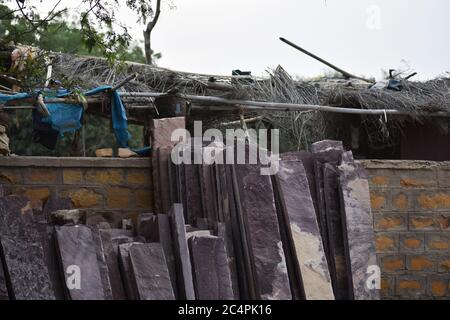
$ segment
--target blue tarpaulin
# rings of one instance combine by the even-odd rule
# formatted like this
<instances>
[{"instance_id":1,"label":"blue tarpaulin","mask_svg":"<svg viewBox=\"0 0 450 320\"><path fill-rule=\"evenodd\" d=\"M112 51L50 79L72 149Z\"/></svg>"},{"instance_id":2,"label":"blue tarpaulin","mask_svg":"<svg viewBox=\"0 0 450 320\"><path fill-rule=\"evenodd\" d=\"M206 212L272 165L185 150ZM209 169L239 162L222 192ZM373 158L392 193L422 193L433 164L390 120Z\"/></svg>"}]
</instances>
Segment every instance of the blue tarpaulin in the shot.
<instances>
[{"instance_id":1,"label":"blue tarpaulin","mask_svg":"<svg viewBox=\"0 0 450 320\"><path fill-rule=\"evenodd\" d=\"M52 103L45 103L50 113L49 117L43 118L43 122L51 125L54 130L58 131L61 135L67 132L74 132L82 127L81 121L84 111L82 104ZM132 136L129 134L125 108L117 91L113 91L111 102L113 128L119 148L128 148L128 142ZM48 90L38 91L37 93L42 92L44 95L44 102L46 98L63 97L70 95L72 92L66 89L54 91ZM10 95L0 94L0 103L4 103L11 101L33 97L28 93L19 93L14 95ZM85 96L89 96L112 89L112 86L102 86L88 91L84 93Z\"/></svg>"}]
</instances>

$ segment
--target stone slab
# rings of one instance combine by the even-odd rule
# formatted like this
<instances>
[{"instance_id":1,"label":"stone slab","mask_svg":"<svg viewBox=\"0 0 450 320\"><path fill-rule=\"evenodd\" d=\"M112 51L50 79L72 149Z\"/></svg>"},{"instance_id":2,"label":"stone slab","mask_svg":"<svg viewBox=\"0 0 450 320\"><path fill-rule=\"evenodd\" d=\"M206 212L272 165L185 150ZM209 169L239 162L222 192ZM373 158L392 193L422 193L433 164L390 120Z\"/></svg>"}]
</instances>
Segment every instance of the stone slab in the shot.
<instances>
[{"instance_id":1,"label":"stone slab","mask_svg":"<svg viewBox=\"0 0 450 320\"><path fill-rule=\"evenodd\" d=\"M124 285L125 290L128 300L138 300L137 288L136 287L133 275L132 267L129 253L130 249L133 244L139 244L135 242L130 242L128 243L123 243L118 246L119 250L118 249L119 259L119 264Z\"/></svg>"},{"instance_id":2,"label":"stone slab","mask_svg":"<svg viewBox=\"0 0 450 320\"><path fill-rule=\"evenodd\" d=\"M184 167L186 184L185 182L186 203L187 205L186 210L187 222L194 225L196 224L197 219L203 217L203 211L202 196L200 187L199 172L198 165L190 164L185 164Z\"/></svg>"},{"instance_id":3,"label":"stone slab","mask_svg":"<svg viewBox=\"0 0 450 320\"><path fill-rule=\"evenodd\" d=\"M172 118L153 119L150 126L152 142L151 143L153 149L160 148L174 147L179 141L171 141L171 137L173 132L178 129L185 129L186 126L184 117L174 117Z\"/></svg>"},{"instance_id":4,"label":"stone slab","mask_svg":"<svg viewBox=\"0 0 450 320\"><path fill-rule=\"evenodd\" d=\"M182 204L174 204L169 213L170 224L174 245L174 253L177 270L177 291L179 295L179 299L195 300L195 294L193 284L191 263L187 243L185 228L185 223Z\"/></svg>"},{"instance_id":5,"label":"stone slab","mask_svg":"<svg viewBox=\"0 0 450 320\"><path fill-rule=\"evenodd\" d=\"M367 285L371 272L371 268L378 268L377 264L373 224L373 218L370 201L369 185L366 172L359 164L355 164L352 160L351 152L344 153L341 165L338 167L340 175L340 188L344 221L344 237L347 261L347 269L349 272L349 283L351 298L358 300L378 300L380 297L378 289L372 289Z\"/></svg>"},{"instance_id":6,"label":"stone slab","mask_svg":"<svg viewBox=\"0 0 450 320\"><path fill-rule=\"evenodd\" d=\"M269 300L289 300L292 298L282 244L274 198L274 195L270 177L266 176L260 174L260 167L256 165L236 165L236 172L244 221L244 227L249 247L256 291L256 299Z\"/></svg>"},{"instance_id":7,"label":"stone slab","mask_svg":"<svg viewBox=\"0 0 450 320\"><path fill-rule=\"evenodd\" d=\"M177 275L176 262L174 250L174 237L171 232L170 220L168 215L164 215L160 214L157 220L158 224L159 238L159 243L161 243L164 253L171 281L174 294L177 299L179 295L177 289Z\"/></svg>"},{"instance_id":8,"label":"stone slab","mask_svg":"<svg viewBox=\"0 0 450 320\"><path fill-rule=\"evenodd\" d=\"M9 300L8 290L7 289L5 271L4 273L3 265L1 262L1 258L0 260L0 300Z\"/></svg>"},{"instance_id":9,"label":"stone slab","mask_svg":"<svg viewBox=\"0 0 450 320\"><path fill-rule=\"evenodd\" d=\"M196 294L197 300L233 300L234 296L232 288L231 275L225 245L222 238L206 235L194 235L188 240L191 256Z\"/></svg>"},{"instance_id":10,"label":"stone slab","mask_svg":"<svg viewBox=\"0 0 450 320\"><path fill-rule=\"evenodd\" d=\"M69 210L73 209L73 204L70 198L62 197L60 197L54 194L51 194L45 203L43 209L43 216L46 220L47 219L49 218L51 213L58 210Z\"/></svg>"},{"instance_id":11,"label":"stone slab","mask_svg":"<svg viewBox=\"0 0 450 320\"><path fill-rule=\"evenodd\" d=\"M324 188L324 194L327 224L329 240L330 260L330 270L335 296L337 300L345 300L349 298L348 287L347 270L345 256L345 251L343 235L342 221L340 207L339 182L339 178L336 166L328 163L326 163L323 168Z\"/></svg>"},{"instance_id":12,"label":"stone slab","mask_svg":"<svg viewBox=\"0 0 450 320\"><path fill-rule=\"evenodd\" d=\"M277 174L277 178L279 182L280 201L282 201L285 221L289 224L288 232L291 243L290 247L295 250L291 253L295 258L298 270L297 274L301 275L304 293L307 300L330 300L334 299L333 291L328 267L323 247L322 241L312 200L305 170L301 161L280 161L280 169Z\"/></svg>"},{"instance_id":13,"label":"stone slab","mask_svg":"<svg viewBox=\"0 0 450 320\"><path fill-rule=\"evenodd\" d=\"M106 300L95 244L90 227L82 225L75 226L65 226L55 227L56 238L60 261L62 274L66 284L71 282L74 274L72 269L74 265L80 270L80 288L75 287L70 288L66 285L66 295L68 299L75 300Z\"/></svg>"},{"instance_id":14,"label":"stone slab","mask_svg":"<svg viewBox=\"0 0 450 320\"><path fill-rule=\"evenodd\" d=\"M112 288L109 276L108 267L106 260L105 252L101 238L100 229L96 226L90 226L91 230L93 239L95 246L97 257L98 264L99 268L105 296L105 300L113 300Z\"/></svg>"},{"instance_id":15,"label":"stone slab","mask_svg":"<svg viewBox=\"0 0 450 320\"><path fill-rule=\"evenodd\" d=\"M99 230L106 263L111 287L112 299L115 300L126 300L126 295L122 279L120 272L118 251L118 247L117 243L113 244L111 233L104 230Z\"/></svg>"},{"instance_id":16,"label":"stone slab","mask_svg":"<svg viewBox=\"0 0 450 320\"><path fill-rule=\"evenodd\" d=\"M162 211L158 213L163 213L167 214L171 207L170 196L171 191L170 187L169 178L169 163L171 148L162 148L162 147L158 149L158 159L159 177L160 181L159 185L160 189L161 209Z\"/></svg>"},{"instance_id":17,"label":"stone slab","mask_svg":"<svg viewBox=\"0 0 450 320\"><path fill-rule=\"evenodd\" d=\"M54 231L54 227L46 223L41 222L37 222L36 227L40 235L41 239L42 246L44 254L44 258L48 271L50 280L52 284L56 300L65 300L64 289L65 284L62 282L59 267L59 262L57 254Z\"/></svg>"},{"instance_id":18,"label":"stone slab","mask_svg":"<svg viewBox=\"0 0 450 320\"><path fill-rule=\"evenodd\" d=\"M33 214L29 200L25 197L19 196L0 197L0 238L2 249L3 270L11 299L24 300L54 300L55 298L46 263L40 235L33 218Z\"/></svg>"},{"instance_id":19,"label":"stone slab","mask_svg":"<svg viewBox=\"0 0 450 320\"><path fill-rule=\"evenodd\" d=\"M163 249L161 244L157 243L150 243L146 244L135 244L131 245L129 252L131 264L138 296L139 300L174 300L175 298Z\"/></svg>"}]
</instances>

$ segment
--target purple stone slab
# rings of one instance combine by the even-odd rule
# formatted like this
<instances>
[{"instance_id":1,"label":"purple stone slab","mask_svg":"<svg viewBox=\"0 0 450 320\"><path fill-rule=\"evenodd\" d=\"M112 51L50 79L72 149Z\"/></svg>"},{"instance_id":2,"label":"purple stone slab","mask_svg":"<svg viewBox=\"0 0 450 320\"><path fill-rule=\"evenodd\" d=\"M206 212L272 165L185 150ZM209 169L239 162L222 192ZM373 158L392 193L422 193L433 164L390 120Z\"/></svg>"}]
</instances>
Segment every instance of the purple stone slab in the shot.
<instances>
[{"instance_id":1,"label":"purple stone slab","mask_svg":"<svg viewBox=\"0 0 450 320\"><path fill-rule=\"evenodd\" d=\"M69 267L74 266L78 267L81 275L80 280L80 288L73 288L69 289L67 285L65 286L67 298L74 300L105 300L105 294L100 270L97 257L96 246L93 238L91 229L83 225L67 226L55 227L57 245L63 277L66 283L72 274L68 274Z\"/></svg>"},{"instance_id":2,"label":"purple stone slab","mask_svg":"<svg viewBox=\"0 0 450 320\"><path fill-rule=\"evenodd\" d=\"M330 276L315 212L310 193L309 186L305 170L301 161L282 161L280 163L280 168L277 174L277 178L279 182L280 196L284 217L289 226L287 229L288 239L290 243L289 247L293 249L291 253L295 258L293 260L295 264L297 276L301 276L302 284L305 296L307 300L330 300L334 299L333 291Z\"/></svg>"},{"instance_id":3,"label":"purple stone slab","mask_svg":"<svg viewBox=\"0 0 450 320\"><path fill-rule=\"evenodd\" d=\"M190 164L184 165L186 183L185 186L186 199L187 209L186 207L187 222L195 225L198 218L204 217L203 211L202 200L202 196L200 186L199 174L198 170L198 165Z\"/></svg>"},{"instance_id":4,"label":"purple stone slab","mask_svg":"<svg viewBox=\"0 0 450 320\"><path fill-rule=\"evenodd\" d=\"M159 241L158 241L162 246L164 253L169 273L173 291L176 297L178 297L177 287L177 283L176 260L174 254L174 241L171 232L169 217L168 215L159 214L157 217Z\"/></svg>"},{"instance_id":5,"label":"purple stone slab","mask_svg":"<svg viewBox=\"0 0 450 320\"><path fill-rule=\"evenodd\" d=\"M282 244L271 181L269 176L261 175L259 166L255 165L236 165L236 175L239 188L246 236L248 241L250 255L251 259L256 291L256 299L269 300L289 300L292 298Z\"/></svg>"},{"instance_id":6,"label":"purple stone slab","mask_svg":"<svg viewBox=\"0 0 450 320\"><path fill-rule=\"evenodd\" d=\"M185 227L185 223L182 204L174 204L169 213L169 217L174 246L174 253L177 271L177 291L179 295L179 299L191 300L195 300L195 295L192 276L192 270L188 248Z\"/></svg>"},{"instance_id":7,"label":"purple stone slab","mask_svg":"<svg viewBox=\"0 0 450 320\"><path fill-rule=\"evenodd\" d=\"M131 265L132 267L137 293L140 300L174 300L175 298L162 246L158 243L150 243L146 244L132 244L129 251Z\"/></svg>"},{"instance_id":8,"label":"purple stone slab","mask_svg":"<svg viewBox=\"0 0 450 320\"><path fill-rule=\"evenodd\" d=\"M121 276L120 272L118 252L118 246L113 244L112 238L110 233L106 231L101 229L99 230L106 263L111 287L112 297L113 300L126 300L126 295Z\"/></svg>"},{"instance_id":9,"label":"purple stone slab","mask_svg":"<svg viewBox=\"0 0 450 320\"><path fill-rule=\"evenodd\" d=\"M378 268L377 264L374 233L373 226L373 218L370 200L369 185L366 172L359 164L355 164L352 160L351 154L344 153L342 164L338 167L340 176L340 189L342 202L344 229L344 239L347 261L347 269L349 272L349 283L351 298L358 300L376 300L380 299L380 293L378 289L372 289L371 284L369 282L372 270Z\"/></svg>"},{"instance_id":10,"label":"purple stone slab","mask_svg":"<svg viewBox=\"0 0 450 320\"><path fill-rule=\"evenodd\" d=\"M324 195L329 242L331 273L335 296L337 300L345 300L349 298L347 272L343 234L342 221L340 207L339 183L339 178L336 167L337 166L326 163L323 168L324 186Z\"/></svg>"},{"instance_id":11,"label":"purple stone slab","mask_svg":"<svg viewBox=\"0 0 450 320\"><path fill-rule=\"evenodd\" d=\"M196 294L197 300L233 300L234 298L232 287L231 275L225 245L222 238L205 235L194 235L188 240L191 257Z\"/></svg>"},{"instance_id":12,"label":"purple stone slab","mask_svg":"<svg viewBox=\"0 0 450 320\"><path fill-rule=\"evenodd\" d=\"M151 159L152 183L153 181L153 190L154 198L153 196L154 205L154 209L156 213L161 213L162 211L161 191L160 182L160 172L158 160L158 148L154 147L152 150Z\"/></svg>"},{"instance_id":13,"label":"purple stone slab","mask_svg":"<svg viewBox=\"0 0 450 320\"><path fill-rule=\"evenodd\" d=\"M131 262L130 258L129 253L131 246L136 242L131 242L127 243L119 244L118 249L119 259L119 263L121 274L123 281L126 294L129 300L138 300L138 295L136 285L134 280Z\"/></svg>"},{"instance_id":14,"label":"purple stone slab","mask_svg":"<svg viewBox=\"0 0 450 320\"><path fill-rule=\"evenodd\" d=\"M171 150L168 148L158 148L158 163L160 183L159 182L160 189L160 193L162 212L158 212L167 214L170 209L171 205L170 200L170 194L171 192L169 180L169 170L168 163L170 156Z\"/></svg>"}]
</instances>

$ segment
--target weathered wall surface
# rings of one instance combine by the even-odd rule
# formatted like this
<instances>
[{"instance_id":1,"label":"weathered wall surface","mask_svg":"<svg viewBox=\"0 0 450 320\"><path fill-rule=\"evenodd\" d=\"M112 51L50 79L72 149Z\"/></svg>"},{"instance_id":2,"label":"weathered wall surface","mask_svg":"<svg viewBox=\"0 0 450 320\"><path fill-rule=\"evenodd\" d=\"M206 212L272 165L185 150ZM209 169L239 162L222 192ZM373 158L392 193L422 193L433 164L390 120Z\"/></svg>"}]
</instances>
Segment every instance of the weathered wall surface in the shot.
<instances>
[{"instance_id":1,"label":"weathered wall surface","mask_svg":"<svg viewBox=\"0 0 450 320\"><path fill-rule=\"evenodd\" d=\"M384 161L368 160L361 163L367 168L370 178L371 196L375 230L378 262L382 269L382 298L387 299L410 298L429 298L450 299L450 162L402 161ZM117 223L122 217L135 218L140 212L151 212L153 208L153 198L149 159L52 158L30 157L0 157L0 183L13 192L27 194L37 206L51 194L70 197L78 208L88 209L90 220L103 219Z\"/></svg>"},{"instance_id":2,"label":"weathered wall surface","mask_svg":"<svg viewBox=\"0 0 450 320\"><path fill-rule=\"evenodd\" d=\"M7 191L26 195L32 200L33 206L38 207L52 194L70 197L76 208L88 209L88 218L92 221L103 218L109 222L116 224L123 218L135 218L140 212L151 212L153 207L150 163L150 159L111 159L89 158L56 158L34 157L0 157L0 182Z\"/></svg>"},{"instance_id":3,"label":"weathered wall surface","mask_svg":"<svg viewBox=\"0 0 450 320\"><path fill-rule=\"evenodd\" d=\"M382 297L386 299L406 298L419 299L450 299L450 162L402 161L371 161L361 162L368 170L370 176L371 198L375 230L378 262L382 269Z\"/></svg>"}]
</instances>

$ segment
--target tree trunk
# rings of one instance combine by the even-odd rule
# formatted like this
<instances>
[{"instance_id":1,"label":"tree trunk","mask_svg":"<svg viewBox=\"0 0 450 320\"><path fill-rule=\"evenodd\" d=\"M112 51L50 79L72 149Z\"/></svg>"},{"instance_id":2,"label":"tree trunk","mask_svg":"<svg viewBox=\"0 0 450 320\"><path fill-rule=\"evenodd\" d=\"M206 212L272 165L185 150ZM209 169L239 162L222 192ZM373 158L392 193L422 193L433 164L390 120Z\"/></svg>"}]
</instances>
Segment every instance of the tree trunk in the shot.
<instances>
[{"instance_id":1,"label":"tree trunk","mask_svg":"<svg viewBox=\"0 0 450 320\"><path fill-rule=\"evenodd\" d=\"M145 53L146 63L150 65L153 64L152 56L151 39L151 34L158 21L161 11L161 0L157 0L156 8L155 11L155 15L152 21L151 21L147 24L146 31L145 29L143 33L144 35L144 43Z\"/></svg>"}]
</instances>

